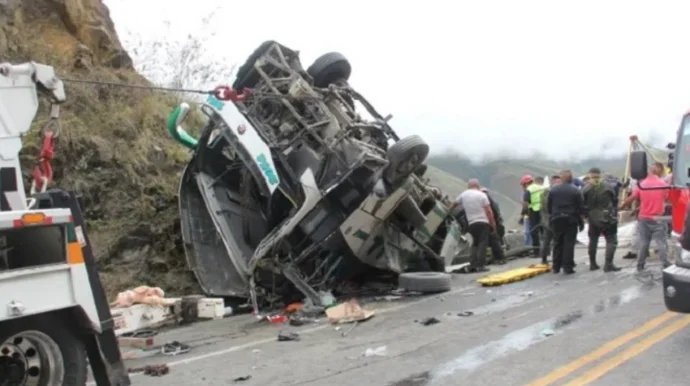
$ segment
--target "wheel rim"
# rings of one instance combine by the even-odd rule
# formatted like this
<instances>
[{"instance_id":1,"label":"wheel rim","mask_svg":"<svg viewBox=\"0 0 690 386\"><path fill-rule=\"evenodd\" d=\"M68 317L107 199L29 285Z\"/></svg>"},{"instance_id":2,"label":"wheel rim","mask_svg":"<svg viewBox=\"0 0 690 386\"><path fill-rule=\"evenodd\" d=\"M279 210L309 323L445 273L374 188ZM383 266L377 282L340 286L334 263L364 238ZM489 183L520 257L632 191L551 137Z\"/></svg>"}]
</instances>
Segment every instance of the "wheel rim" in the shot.
<instances>
[{"instance_id":1,"label":"wheel rim","mask_svg":"<svg viewBox=\"0 0 690 386\"><path fill-rule=\"evenodd\" d=\"M6 339L0 346L0 386L56 386L62 384L64 370L62 365L63 359L59 347L55 341L47 335L38 331L26 331Z\"/></svg>"}]
</instances>

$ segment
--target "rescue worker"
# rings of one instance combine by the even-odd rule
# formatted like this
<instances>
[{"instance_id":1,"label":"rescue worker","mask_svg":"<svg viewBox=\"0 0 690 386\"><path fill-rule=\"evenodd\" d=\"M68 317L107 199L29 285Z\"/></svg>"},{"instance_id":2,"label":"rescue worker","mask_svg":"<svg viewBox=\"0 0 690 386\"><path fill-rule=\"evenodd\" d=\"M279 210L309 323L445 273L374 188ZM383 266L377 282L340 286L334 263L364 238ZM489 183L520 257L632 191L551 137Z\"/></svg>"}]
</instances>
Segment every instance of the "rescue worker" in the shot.
<instances>
[{"instance_id":1,"label":"rescue worker","mask_svg":"<svg viewBox=\"0 0 690 386\"><path fill-rule=\"evenodd\" d=\"M527 209L530 225L532 227L530 231L532 240L532 257L540 257L540 250L541 222L541 201L543 190L546 188L543 186L544 178L539 176L535 178L533 182L528 184L525 192L523 196L523 208Z\"/></svg>"},{"instance_id":2,"label":"rescue worker","mask_svg":"<svg viewBox=\"0 0 690 386\"><path fill-rule=\"evenodd\" d=\"M553 253L553 257L552 272L559 273L562 267L565 274L571 274L575 273L574 251L578 229L581 231L584 227L583 214L584 216L584 206L583 197L581 191L573 185L572 171L567 170L560 172L561 182L557 185L552 187L547 197L546 204L555 243Z\"/></svg>"},{"instance_id":3,"label":"rescue worker","mask_svg":"<svg viewBox=\"0 0 690 386\"><path fill-rule=\"evenodd\" d=\"M505 255L503 249L503 242L505 235L505 229L499 205L492 197L487 188L483 187L480 190L485 193L489 201L494 217L494 221L496 225L496 230L490 233L489 238L489 245L492 255L494 264L505 264Z\"/></svg>"},{"instance_id":4,"label":"rescue worker","mask_svg":"<svg viewBox=\"0 0 690 386\"><path fill-rule=\"evenodd\" d=\"M617 210L617 202L615 188L607 182L602 180L601 169L594 167L589 170L590 183L582 190L586 211L585 215L589 223L588 233L589 239L588 252L590 263L590 271L601 269L596 260L596 255L598 247L599 238L602 233L606 241L604 272L615 272L622 269L614 265L613 261L618 242L617 232L618 228Z\"/></svg>"},{"instance_id":5,"label":"rescue worker","mask_svg":"<svg viewBox=\"0 0 690 386\"><path fill-rule=\"evenodd\" d=\"M469 232L472 237L472 241L469 272L484 272L489 270L485 267L486 261L486 251L489 244L489 235L497 230L494 214L489 199L485 193L480 190L481 187L477 179L470 179L468 182L468 189L461 193L451 205L451 211L457 206L464 211L469 225Z\"/></svg>"},{"instance_id":6,"label":"rescue worker","mask_svg":"<svg viewBox=\"0 0 690 386\"><path fill-rule=\"evenodd\" d=\"M548 194L551 188L549 187L544 189L542 196L541 218L542 230L541 251L542 264L548 264L548 258L551 254L552 250L553 234L550 223L550 219L546 209L547 208ZM551 187L560 184L560 175L553 175L551 178Z\"/></svg>"},{"instance_id":7,"label":"rescue worker","mask_svg":"<svg viewBox=\"0 0 690 386\"><path fill-rule=\"evenodd\" d=\"M626 208L636 200L639 200L639 211L637 224L638 240L638 250L637 271L640 272L644 271L647 257L649 252L651 241L655 242L664 268L670 266L667 256L667 222L663 219L658 219L664 215L668 192L668 189L660 189L668 186L662 179L664 168L663 163L655 162L651 168L648 176L639 184L644 188L657 188L655 189L644 189L634 188L632 195L621 203L620 210Z\"/></svg>"}]
</instances>

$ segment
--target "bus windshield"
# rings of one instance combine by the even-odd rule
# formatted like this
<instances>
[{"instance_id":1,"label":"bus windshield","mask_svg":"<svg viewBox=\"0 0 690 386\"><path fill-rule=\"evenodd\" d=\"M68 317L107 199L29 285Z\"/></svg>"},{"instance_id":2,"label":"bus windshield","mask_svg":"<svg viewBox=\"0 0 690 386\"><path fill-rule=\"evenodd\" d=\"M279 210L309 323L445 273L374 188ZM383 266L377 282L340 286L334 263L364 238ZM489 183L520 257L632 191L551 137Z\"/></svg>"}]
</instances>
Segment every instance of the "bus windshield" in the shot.
<instances>
[{"instance_id":1,"label":"bus windshield","mask_svg":"<svg viewBox=\"0 0 690 386\"><path fill-rule=\"evenodd\" d=\"M673 185L686 186L690 185L690 114L686 114L683 118L678 133L673 165Z\"/></svg>"}]
</instances>

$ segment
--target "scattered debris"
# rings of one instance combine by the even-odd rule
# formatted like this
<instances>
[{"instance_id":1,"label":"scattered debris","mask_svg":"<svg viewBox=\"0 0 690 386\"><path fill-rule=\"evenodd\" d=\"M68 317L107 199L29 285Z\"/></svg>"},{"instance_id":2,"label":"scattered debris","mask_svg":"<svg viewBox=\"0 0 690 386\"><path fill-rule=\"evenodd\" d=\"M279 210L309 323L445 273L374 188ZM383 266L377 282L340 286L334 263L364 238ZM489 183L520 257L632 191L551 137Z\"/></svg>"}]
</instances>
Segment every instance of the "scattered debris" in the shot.
<instances>
[{"instance_id":1,"label":"scattered debris","mask_svg":"<svg viewBox=\"0 0 690 386\"><path fill-rule=\"evenodd\" d=\"M245 375L247 376L243 376L235 378L233 380L234 383L243 382L251 379L253 377L250 375Z\"/></svg>"},{"instance_id":2,"label":"scattered debris","mask_svg":"<svg viewBox=\"0 0 690 386\"><path fill-rule=\"evenodd\" d=\"M342 337L344 337L352 331L359 323L359 321L355 321L351 326L350 328L345 331L344 330L341 334Z\"/></svg>"},{"instance_id":3,"label":"scattered debris","mask_svg":"<svg viewBox=\"0 0 690 386\"><path fill-rule=\"evenodd\" d=\"M140 286L131 290L127 290L119 293L114 301L110 305L110 307L117 308L122 308L129 307L135 304L144 304L158 306L170 305L170 301L164 298L164 292L161 288L157 287Z\"/></svg>"},{"instance_id":4,"label":"scattered debris","mask_svg":"<svg viewBox=\"0 0 690 386\"><path fill-rule=\"evenodd\" d=\"M440 320L435 317L430 317L423 319L420 323L424 326L428 326L440 323Z\"/></svg>"},{"instance_id":5,"label":"scattered debris","mask_svg":"<svg viewBox=\"0 0 690 386\"><path fill-rule=\"evenodd\" d=\"M304 316L296 315L291 315L289 319L289 325L294 326L302 326L306 324L315 323L319 321L318 319L313 318Z\"/></svg>"},{"instance_id":6,"label":"scattered debris","mask_svg":"<svg viewBox=\"0 0 690 386\"><path fill-rule=\"evenodd\" d=\"M303 303L290 303L285 309L286 312L291 313L297 312L303 309L304 305Z\"/></svg>"},{"instance_id":7,"label":"scattered debris","mask_svg":"<svg viewBox=\"0 0 690 386\"><path fill-rule=\"evenodd\" d=\"M458 313L457 316L464 317L470 316L474 315L474 312L470 311L463 311L465 312Z\"/></svg>"},{"instance_id":8,"label":"scattered debris","mask_svg":"<svg viewBox=\"0 0 690 386\"><path fill-rule=\"evenodd\" d=\"M364 310L355 299L351 299L350 301L342 303L336 306L327 309L326 312L329 322L336 324L352 323L352 322L368 320L376 313L370 310Z\"/></svg>"},{"instance_id":9,"label":"scattered debris","mask_svg":"<svg viewBox=\"0 0 690 386\"><path fill-rule=\"evenodd\" d=\"M157 365L148 365L141 367L128 369L128 373L142 373L146 375L153 376L162 376L168 374L170 370L166 364L161 364Z\"/></svg>"},{"instance_id":10,"label":"scattered debris","mask_svg":"<svg viewBox=\"0 0 690 386\"><path fill-rule=\"evenodd\" d=\"M273 324L280 324L284 323L288 321L288 317L286 315L282 314L276 314L274 315L266 315L262 317L260 317L260 320L266 320Z\"/></svg>"},{"instance_id":11,"label":"scattered debris","mask_svg":"<svg viewBox=\"0 0 690 386\"><path fill-rule=\"evenodd\" d=\"M387 354L387 346L381 346L374 349L371 348L367 348L364 353L363 356L367 357L378 356L386 356Z\"/></svg>"},{"instance_id":12,"label":"scattered debris","mask_svg":"<svg viewBox=\"0 0 690 386\"><path fill-rule=\"evenodd\" d=\"M549 328L548 328L543 330L542 330L541 334L546 337L548 337L554 335L555 331Z\"/></svg>"},{"instance_id":13,"label":"scattered debris","mask_svg":"<svg viewBox=\"0 0 690 386\"><path fill-rule=\"evenodd\" d=\"M297 333L293 332L283 332L281 331L278 336L278 341L298 341L302 338Z\"/></svg>"},{"instance_id":14,"label":"scattered debris","mask_svg":"<svg viewBox=\"0 0 690 386\"><path fill-rule=\"evenodd\" d=\"M180 342L176 341L172 341L163 345L161 348L161 354L169 356L173 356L186 353L192 350L190 346Z\"/></svg>"}]
</instances>

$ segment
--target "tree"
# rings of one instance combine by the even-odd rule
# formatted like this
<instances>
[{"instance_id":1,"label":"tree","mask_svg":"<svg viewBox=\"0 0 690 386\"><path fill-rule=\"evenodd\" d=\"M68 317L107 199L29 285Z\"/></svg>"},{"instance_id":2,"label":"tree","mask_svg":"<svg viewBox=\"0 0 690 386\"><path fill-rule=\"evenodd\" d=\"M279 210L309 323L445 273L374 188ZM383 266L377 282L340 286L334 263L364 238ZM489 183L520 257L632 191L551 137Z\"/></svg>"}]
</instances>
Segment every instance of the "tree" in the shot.
<instances>
[{"instance_id":1,"label":"tree","mask_svg":"<svg viewBox=\"0 0 690 386\"><path fill-rule=\"evenodd\" d=\"M228 84L234 78L237 65L233 64L225 57L206 48L205 43L215 36L215 32L210 31L206 28L182 38L175 38L170 21L163 21L164 28L163 32L147 38L131 33L125 33L122 39L129 51L134 61L136 70L158 86L180 89L211 90L217 85ZM179 100L186 99L199 100L200 95L180 92L175 93ZM209 26L217 13L216 9L200 21L205 26Z\"/></svg>"}]
</instances>

